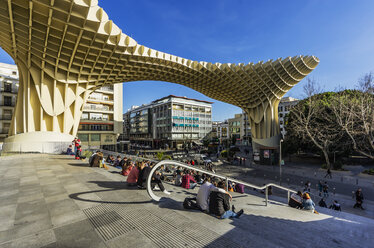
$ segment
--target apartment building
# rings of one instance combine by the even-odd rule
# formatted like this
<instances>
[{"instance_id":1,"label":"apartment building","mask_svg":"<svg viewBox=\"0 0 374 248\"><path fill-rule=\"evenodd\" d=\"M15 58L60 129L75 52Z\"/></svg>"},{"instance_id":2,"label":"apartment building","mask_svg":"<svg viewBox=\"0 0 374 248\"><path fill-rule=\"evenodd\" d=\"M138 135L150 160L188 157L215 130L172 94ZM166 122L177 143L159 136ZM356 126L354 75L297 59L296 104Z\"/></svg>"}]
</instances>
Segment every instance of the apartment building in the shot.
<instances>
[{"instance_id":1,"label":"apartment building","mask_svg":"<svg viewBox=\"0 0 374 248\"><path fill-rule=\"evenodd\" d=\"M12 118L14 111L18 90L19 84L19 78L17 66L15 65L0 63L0 145L3 143L4 139L8 136L8 132L10 127Z\"/></svg>"},{"instance_id":2,"label":"apartment building","mask_svg":"<svg viewBox=\"0 0 374 248\"><path fill-rule=\"evenodd\" d=\"M278 107L279 123L280 127L280 131L284 138L284 136L285 136L287 132L286 133L285 127L287 123L287 116L292 108L299 102L299 99L297 99L290 97L284 97L286 98L282 98L280 102Z\"/></svg>"},{"instance_id":3,"label":"apartment building","mask_svg":"<svg viewBox=\"0 0 374 248\"><path fill-rule=\"evenodd\" d=\"M212 132L211 139L216 141L219 144L224 146L228 146L230 142L229 128L229 124L227 120L223 121L218 121L212 122Z\"/></svg>"},{"instance_id":4,"label":"apartment building","mask_svg":"<svg viewBox=\"0 0 374 248\"><path fill-rule=\"evenodd\" d=\"M241 140L241 123L243 118L243 114L241 113L237 114L235 114L234 118L232 118L228 119L229 130L229 134L231 142L231 144L235 145L238 141L239 144Z\"/></svg>"},{"instance_id":5,"label":"apartment building","mask_svg":"<svg viewBox=\"0 0 374 248\"><path fill-rule=\"evenodd\" d=\"M241 144L244 145L251 145L252 138L251 137L251 130L250 123L248 117L248 116L243 110L242 115L242 117L240 125L241 125L240 130L240 134Z\"/></svg>"},{"instance_id":6,"label":"apartment building","mask_svg":"<svg viewBox=\"0 0 374 248\"><path fill-rule=\"evenodd\" d=\"M104 86L92 93L87 100L82 113L80 124L78 130L78 137L81 141L83 146L87 146L91 148L101 148L109 150L116 150L117 139L123 131L123 84L116 84L114 85Z\"/></svg>"},{"instance_id":7,"label":"apartment building","mask_svg":"<svg viewBox=\"0 0 374 248\"><path fill-rule=\"evenodd\" d=\"M160 148L181 148L186 145L191 145L192 143L201 144L200 141L210 133L212 129L212 123L211 118L212 112L212 102L210 102L184 97L170 95L156 100L151 103L140 106L134 106L124 114L124 123L129 128L125 132L128 136L123 135L125 139L129 139L131 143L147 147Z\"/></svg>"}]
</instances>

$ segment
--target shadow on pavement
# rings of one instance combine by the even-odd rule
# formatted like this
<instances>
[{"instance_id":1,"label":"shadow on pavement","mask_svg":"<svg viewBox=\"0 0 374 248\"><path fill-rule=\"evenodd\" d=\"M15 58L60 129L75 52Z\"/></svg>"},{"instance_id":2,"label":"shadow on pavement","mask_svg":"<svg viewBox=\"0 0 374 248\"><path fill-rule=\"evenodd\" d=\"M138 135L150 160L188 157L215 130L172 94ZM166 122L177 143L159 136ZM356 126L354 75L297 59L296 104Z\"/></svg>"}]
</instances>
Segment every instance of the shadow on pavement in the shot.
<instances>
[{"instance_id":1,"label":"shadow on pavement","mask_svg":"<svg viewBox=\"0 0 374 248\"><path fill-rule=\"evenodd\" d=\"M68 163L68 165L72 166L85 167L89 167L89 164L86 162L82 162L78 163Z\"/></svg>"}]
</instances>

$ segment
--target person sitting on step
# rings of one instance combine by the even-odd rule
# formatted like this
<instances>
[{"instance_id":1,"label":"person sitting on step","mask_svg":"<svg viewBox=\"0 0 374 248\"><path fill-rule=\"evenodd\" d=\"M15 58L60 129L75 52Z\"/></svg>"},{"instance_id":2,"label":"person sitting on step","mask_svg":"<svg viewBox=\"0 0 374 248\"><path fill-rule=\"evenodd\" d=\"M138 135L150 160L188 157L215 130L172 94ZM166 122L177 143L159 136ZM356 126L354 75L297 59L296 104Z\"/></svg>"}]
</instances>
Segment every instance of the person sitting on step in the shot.
<instances>
[{"instance_id":1,"label":"person sitting on step","mask_svg":"<svg viewBox=\"0 0 374 248\"><path fill-rule=\"evenodd\" d=\"M225 189L225 185L223 181L219 181L217 185L217 189L212 191L211 192L209 198L209 213L221 219L234 218L238 218L244 213L243 209L236 213L235 214L235 209L231 210L230 209L230 203L231 199L230 195Z\"/></svg>"},{"instance_id":2,"label":"person sitting on step","mask_svg":"<svg viewBox=\"0 0 374 248\"><path fill-rule=\"evenodd\" d=\"M302 203L302 195L301 191L299 191L296 193L291 194L289 201L289 206L294 208L301 209L303 208Z\"/></svg>"},{"instance_id":3,"label":"person sitting on step","mask_svg":"<svg viewBox=\"0 0 374 248\"><path fill-rule=\"evenodd\" d=\"M186 174L182 177L182 187L186 189L194 189L197 185L197 183L193 176L192 177L191 172L189 169ZM192 184L191 182L192 180Z\"/></svg>"}]
</instances>

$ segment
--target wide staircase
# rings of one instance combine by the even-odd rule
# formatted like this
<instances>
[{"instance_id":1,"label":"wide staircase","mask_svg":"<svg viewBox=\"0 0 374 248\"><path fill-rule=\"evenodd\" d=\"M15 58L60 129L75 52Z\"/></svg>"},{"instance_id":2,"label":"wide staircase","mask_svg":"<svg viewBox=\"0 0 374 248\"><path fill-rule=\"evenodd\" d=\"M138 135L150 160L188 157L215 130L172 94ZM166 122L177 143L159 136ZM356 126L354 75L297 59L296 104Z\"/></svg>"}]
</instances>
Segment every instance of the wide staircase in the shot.
<instances>
[{"instance_id":1,"label":"wide staircase","mask_svg":"<svg viewBox=\"0 0 374 248\"><path fill-rule=\"evenodd\" d=\"M73 160L71 156L41 155L24 155L0 159L0 247L215 247L372 247L373 242L374 224L372 219L326 209L317 214L291 208L286 205L287 192L282 190L284 197L270 196L266 207L264 194L251 190L251 194L241 194L233 193L233 203L237 209L244 209L244 214L238 219L221 220L199 211L185 210L182 205L184 198L196 195L198 188L187 190L165 182L165 187L172 195L166 195L159 191L152 192L157 196L161 197L160 201L154 201L146 190L139 190L135 187L129 187L116 168L112 167L108 170L87 167L87 162Z\"/></svg>"}]
</instances>

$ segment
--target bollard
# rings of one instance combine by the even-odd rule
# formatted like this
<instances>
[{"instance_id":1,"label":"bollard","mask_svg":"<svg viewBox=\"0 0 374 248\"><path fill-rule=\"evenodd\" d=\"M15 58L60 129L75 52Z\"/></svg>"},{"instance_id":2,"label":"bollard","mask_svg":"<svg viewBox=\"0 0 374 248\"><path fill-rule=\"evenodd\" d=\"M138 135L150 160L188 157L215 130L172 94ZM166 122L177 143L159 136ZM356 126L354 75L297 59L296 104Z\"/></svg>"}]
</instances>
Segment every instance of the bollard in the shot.
<instances>
[{"instance_id":1,"label":"bollard","mask_svg":"<svg viewBox=\"0 0 374 248\"><path fill-rule=\"evenodd\" d=\"M316 172L314 172L314 176L316 177Z\"/></svg>"},{"instance_id":2,"label":"bollard","mask_svg":"<svg viewBox=\"0 0 374 248\"><path fill-rule=\"evenodd\" d=\"M358 185L358 179L356 179L356 185Z\"/></svg>"},{"instance_id":3,"label":"bollard","mask_svg":"<svg viewBox=\"0 0 374 248\"><path fill-rule=\"evenodd\" d=\"M290 181L288 177L287 180L288 185L290 185Z\"/></svg>"},{"instance_id":4,"label":"bollard","mask_svg":"<svg viewBox=\"0 0 374 248\"><path fill-rule=\"evenodd\" d=\"M268 188L266 185L265 192L265 206L269 205L268 204Z\"/></svg>"}]
</instances>

